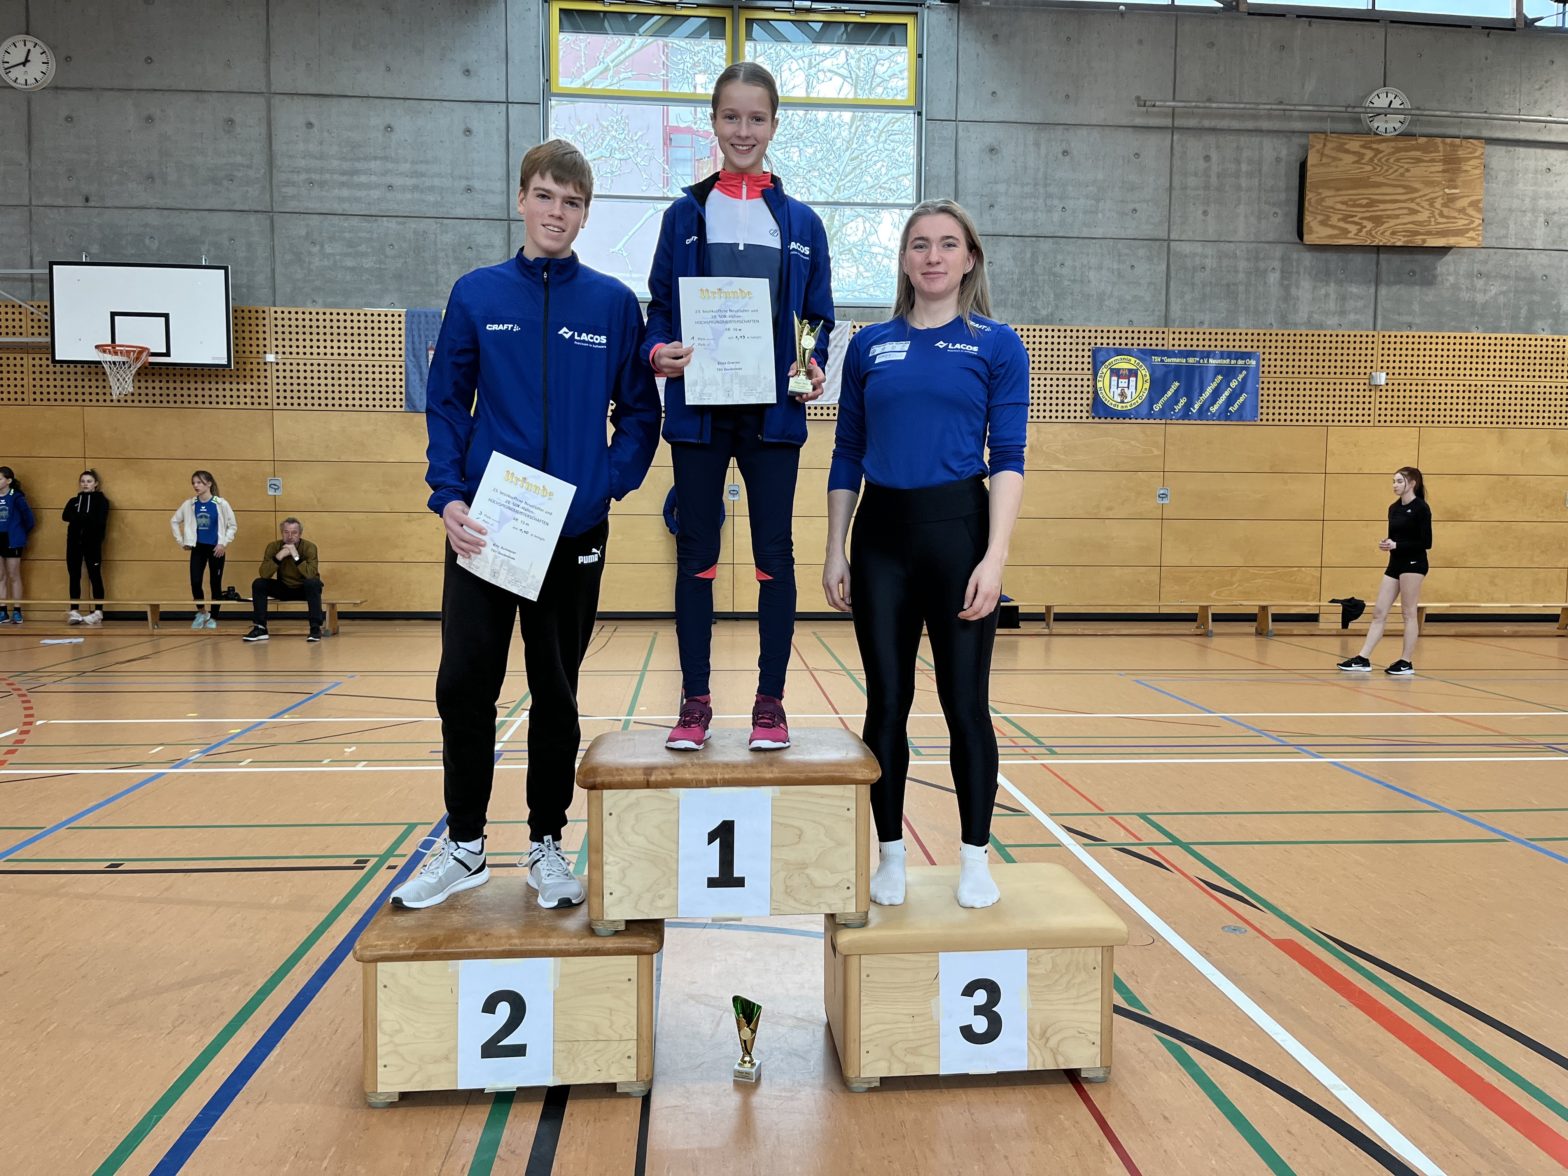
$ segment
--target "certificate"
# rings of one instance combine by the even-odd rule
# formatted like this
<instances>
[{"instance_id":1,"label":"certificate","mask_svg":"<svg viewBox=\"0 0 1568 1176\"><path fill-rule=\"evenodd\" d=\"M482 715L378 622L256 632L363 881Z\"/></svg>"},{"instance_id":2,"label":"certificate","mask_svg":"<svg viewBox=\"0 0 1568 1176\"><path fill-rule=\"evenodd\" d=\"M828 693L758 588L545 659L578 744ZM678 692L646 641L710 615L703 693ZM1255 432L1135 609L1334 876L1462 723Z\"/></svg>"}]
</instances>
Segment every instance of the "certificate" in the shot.
<instances>
[{"instance_id":1,"label":"certificate","mask_svg":"<svg viewBox=\"0 0 1568 1176\"><path fill-rule=\"evenodd\" d=\"M487 529L486 545L477 556L458 556L457 562L476 576L526 599L537 600L562 530L563 523L576 489L573 485L498 452L493 451L468 514Z\"/></svg>"},{"instance_id":2,"label":"certificate","mask_svg":"<svg viewBox=\"0 0 1568 1176\"><path fill-rule=\"evenodd\" d=\"M680 277L679 282L682 342L693 348L691 361L685 370L685 400L688 406L775 404L777 397L770 284L764 279L727 277Z\"/></svg>"}]
</instances>

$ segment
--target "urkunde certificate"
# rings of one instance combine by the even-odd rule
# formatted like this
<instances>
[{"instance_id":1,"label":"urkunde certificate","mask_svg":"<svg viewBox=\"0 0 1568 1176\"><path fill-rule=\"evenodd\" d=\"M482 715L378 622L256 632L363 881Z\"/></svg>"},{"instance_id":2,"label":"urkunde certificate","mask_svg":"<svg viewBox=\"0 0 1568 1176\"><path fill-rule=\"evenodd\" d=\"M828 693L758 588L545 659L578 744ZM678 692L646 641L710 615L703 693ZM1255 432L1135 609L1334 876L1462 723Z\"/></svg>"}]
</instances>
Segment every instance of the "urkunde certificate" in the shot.
<instances>
[{"instance_id":1,"label":"urkunde certificate","mask_svg":"<svg viewBox=\"0 0 1568 1176\"><path fill-rule=\"evenodd\" d=\"M498 452L492 453L468 514L487 529L486 545L477 556L458 556L457 562L476 576L526 599L537 601L576 486Z\"/></svg>"},{"instance_id":2,"label":"urkunde certificate","mask_svg":"<svg viewBox=\"0 0 1568 1176\"><path fill-rule=\"evenodd\" d=\"M726 277L680 277L679 284L681 307L681 341L694 349L685 373L685 402L691 406L771 404L777 401L771 299L766 279Z\"/></svg>"}]
</instances>

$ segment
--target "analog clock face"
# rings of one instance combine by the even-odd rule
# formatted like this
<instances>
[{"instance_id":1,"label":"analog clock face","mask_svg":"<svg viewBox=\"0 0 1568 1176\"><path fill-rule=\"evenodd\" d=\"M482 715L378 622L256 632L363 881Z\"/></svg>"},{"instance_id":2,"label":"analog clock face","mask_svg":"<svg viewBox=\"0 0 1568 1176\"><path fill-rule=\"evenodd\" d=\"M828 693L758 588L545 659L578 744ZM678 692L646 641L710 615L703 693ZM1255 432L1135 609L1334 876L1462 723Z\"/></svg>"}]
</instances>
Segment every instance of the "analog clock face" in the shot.
<instances>
[{"instance_id":1,"label":"analog clock face","mask_svg":"<svg viewBox=\"0 0 1568 1176\"><path fill-rule=\"evenodd\" d=\"M54 75L55 61L53 54L40 39L24 34L11 37L0 43L0 75L9 85L22 90L35 90L47 85Z\"/></svg>"},{"instance_id":2,"label":"analog clock face","mask_svg":"<svg viewBox=\"0 0 1568 1176\"><path fill-rule=\"evenodd\" d=\"M1408 126L1410 119L1408 112L1411 105L1408 98L1398 89L1391 87L1382 87L1371 93L1364 102L1363 120L1368 128L1378 135L1396 135Z\"/></svg>"}]
</instances>

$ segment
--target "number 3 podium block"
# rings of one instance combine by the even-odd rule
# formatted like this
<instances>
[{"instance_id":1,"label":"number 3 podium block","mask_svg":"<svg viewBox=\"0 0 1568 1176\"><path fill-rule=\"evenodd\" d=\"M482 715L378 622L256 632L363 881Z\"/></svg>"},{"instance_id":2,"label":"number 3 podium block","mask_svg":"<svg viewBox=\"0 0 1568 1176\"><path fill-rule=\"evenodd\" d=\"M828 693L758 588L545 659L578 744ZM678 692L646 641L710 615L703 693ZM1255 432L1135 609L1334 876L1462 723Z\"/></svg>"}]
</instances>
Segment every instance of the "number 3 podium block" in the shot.
<instances>
[{"instance_id":1,"label":"number 3 podium block","mask_svg":"<svg viewBox=\"0 0 1568 1176\"><path fill-rule=\"evenodd\" d=\"M587 877L589 922L595 932L610 936L631 920L676 917L737 917L820 913L832 915L846 925L864 925L869 904L869 786L880 775L875 759L856 736L837 728L793 731L790 749L750 752L745 730L716 730L698 753L667 750L661 731L617 732L596 737L579 767L577 782L587 792L590 864Z\"/></svg>"},{"instance_id":2,"label":"number 3 podium block","mask_svg":"<svg viewBox=\"0 0 1568 1176\"><path fill-rule=\"evenodd\" d=\"M381 909L366 929L353 953L363 966L365 1091L371 1106L385 1106L405 1091L495 1089L582 1083L614 1083L622 1093L646 1094L653 1072L653 964L664 940L662 923L638 922L611 941L590 932L584 909L541 910L522 870L494 871L490 882L425 910Z\"/></svg>"},{"instance_id":3,"label":"number 3 podium block","mask_svg":"<svg viewBox=\"0 0 1568 1176\"><path fill-rule=\"evenodd\" d=\"M986 909L963 909L953 899L958 867L910 868L904 905L872 908L867 926L857 929L827 925L825 937L825 1007L847 1086L854 1092L876 1087L883 1077L1077 1068L1085 1080L1104 1081L1111 1067L1113 947L1129 941L1122 919L1066 869L1050 864L1018 863L993 867L1002 901Z\"/></svg>"}]
</instances>

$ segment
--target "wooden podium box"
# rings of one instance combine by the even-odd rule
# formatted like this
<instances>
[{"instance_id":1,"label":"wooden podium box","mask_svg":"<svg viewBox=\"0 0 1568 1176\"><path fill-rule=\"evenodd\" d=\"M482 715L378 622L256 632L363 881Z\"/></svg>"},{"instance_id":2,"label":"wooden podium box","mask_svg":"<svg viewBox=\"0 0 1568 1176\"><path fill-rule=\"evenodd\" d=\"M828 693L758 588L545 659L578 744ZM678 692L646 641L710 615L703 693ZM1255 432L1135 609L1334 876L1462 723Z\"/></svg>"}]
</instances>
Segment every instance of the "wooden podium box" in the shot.
<instances>
[{"instance_id":1,"label":"wooden podium box","mask_svg":"<svg viewBox=\"0 0 1568 1176\"><path fill-rule=\"evenodd\" d=\"M1128 941L1128 929L1117 915L1066 869L1052 864L1020 863L992 866L1002 900L988 909L960 909L953 895L958 867L909 868L905 904L895 907L872 906L865 928L825 927L825 1006L847 1086L857 1092L877 1086L883 1077L1076 1068L1085 1081L1105 1081L1111 1065L1113 948Z\"/></svg>"},{"instance_id":2,"label":"wooden podium box","mask_svg":"<svg viewBox=\"0 0 1568 1176\"><path fill-rule=\"evenodd\" d=\"M857 736L841 729L798 729L790 749L751 752L746 730L714 730L705 748L696 752L667 750L662 731L613 732L595 738L578 769L577 783L588 793L588 908L590 925L597 934L612 935L629 920L680 917L726 918L819 913L834 915L845 925L863 925L869 904L870 786L880 775L875 759Z\"/></svg>"},{"instance_id":3,"label":"wooden podium box","mask_svg":"<svg viewBox=\"0 0 1568 1176\"><path fill-rule=\"evenodd\" d=\"M364 1079L367 1102L384 1107L403 1092L613 1082L622 1093L646 1094L652 1077L654 1053L653 963L663 944L662 923L636 922L611 941L590 933L585 909L541 910L522 870L493 868L487 884L452 896L440 905L420 910L382 908L367 927L353 953L363 967ZM496 996L475 988L487 1015L476 1018L491 1054L527 1047L506 1044L506 1034L526 1026L545 1037L535 1043L535 1058L545 1051L554 1063L538 1083L461 1082L459 1072L471 1063L472 1045L460 1041L460 992L469 964L521 960L539 960L553 1013L549 1029L528 1022L530 1002L536 1011L541 1002L499 984Z\"/></svg>"}]
</instances>

